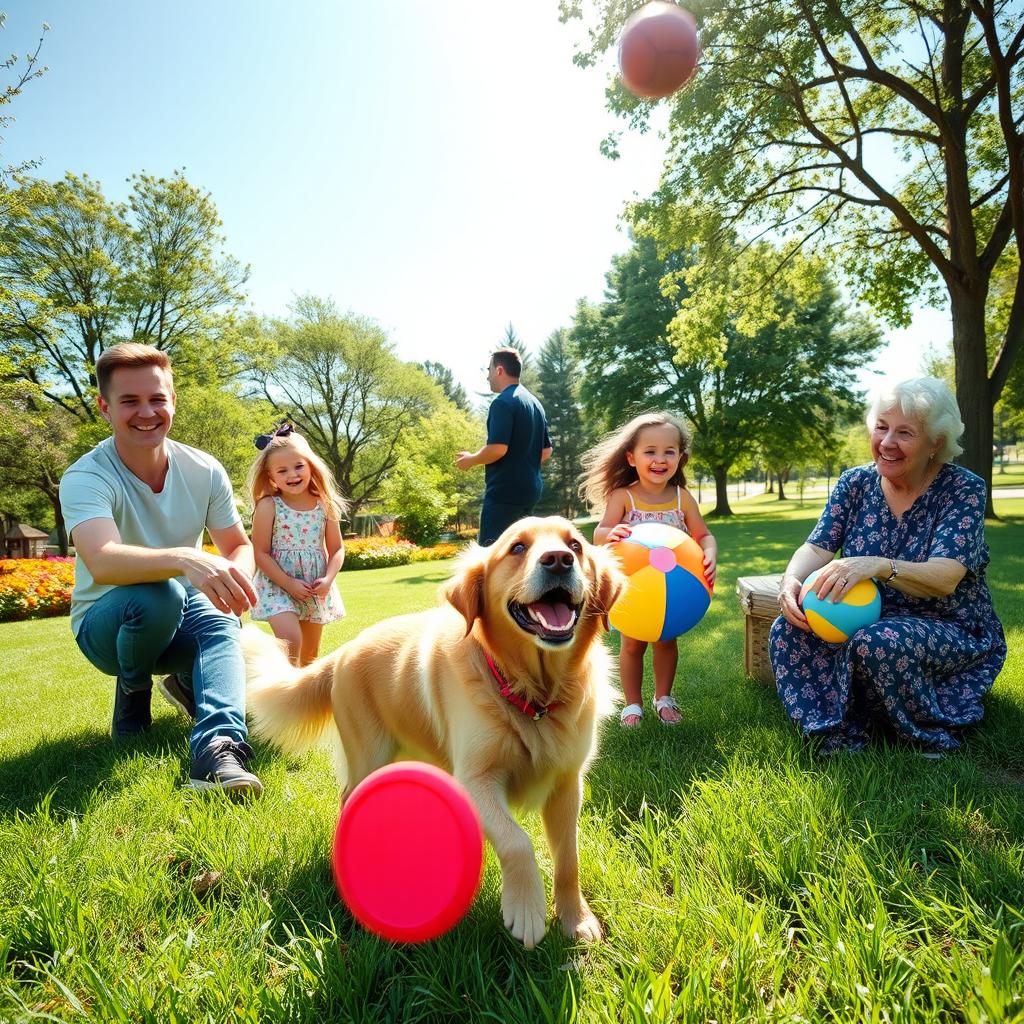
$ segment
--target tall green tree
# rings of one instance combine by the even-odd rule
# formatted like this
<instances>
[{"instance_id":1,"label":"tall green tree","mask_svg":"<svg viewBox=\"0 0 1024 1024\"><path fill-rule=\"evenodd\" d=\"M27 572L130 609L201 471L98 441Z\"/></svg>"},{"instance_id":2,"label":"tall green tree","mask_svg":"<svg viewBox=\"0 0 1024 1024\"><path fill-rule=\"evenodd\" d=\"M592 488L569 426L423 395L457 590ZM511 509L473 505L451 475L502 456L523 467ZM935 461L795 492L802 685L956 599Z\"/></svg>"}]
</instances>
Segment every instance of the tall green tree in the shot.
<instances>
[{"instance_id":1,"label":"tall green tree","mask_svg":"<svg viewBox=\"0 0 1024 1024\"><path fill-rule=\"evenodd\" d=\"M387 512L397 516L405 536L412 504L417 505L414 514L434 523L433 532L439 532L451 517L458 528L473 520L480 506L484 483L483 474L462 472L455 468L456 454L468 446L474 449L482 444L485 436L483 423L473 414L467 413L450 403L443 403L425 419L407 436L397 468L391 472L382 493ZM410 496L417 480L425 483L423 495L411 503Z\"/></svg>"},{"instance_id":2,"label":"tall green tree","mask_svg":"<svg viewBox=\"0 0 1024 1024\"><path fill-rule=\"evenodd\" d=\"M354 513L374 496L391 471L399 464L409 434L446 402L438 386L415 365L398 360L383 330L370 320L350 314L341 315L331 301L313 296L302 296L292 305L292 318L268 322L247 373L258 395L268 402L277 417L287 416L328 464Z\"/></svg>"},{"instance_id":3,"label":"tall green tree","mask_svg":"<svg viewBox=\"0 0 1024 1024\"><path fill-rule=\"evenodd\" d=\"M559 328L550 335L540 350L538 360L538 395L545 409L553 448L551 456L543 467L544 491L539 507L540 511L554 513L572 518L580 513L582 505L578 487L582 456L591 444L579 398L579 384L582 367L569 339L569 331Z\"/></svg>"},{"instance_id":4,"label":"tall green tree","mask_svg":"<svg viewBox=\"0 0 1024 1024\"><path fill-rule=\"evenodd\" d=\"M0 355L7 357L13 376L39 387L46 397L83 421L95 420L95 362L104 349L120 341L142 341L167 351L175 361L206 363L222 380L238 370L234 345L228 334L248 271L221 251L220 222L211 197L186 181L180 173L167 179L135 174L128 204L111 203L94 180L70 174L53 183L15 175L15 187L0 196Z\"/></svg>"},{"instance_id":5,"label":"tall green tree","mask_svg":"<svg viewBox=\"0 0 1024 1024\"><path fill-rule=\"evenodd\" d=\"M530 353L522 339L518 336L512 323L508 323L503 336L495 347L512 347L519 353L522 365L522 370L520 381L531 392L536 393L538 385L535 368L532 364Z\"/></svg>"},{"instance_id":6,"label":"tall green tree","mask_svg":"<svg viewBox=\"0 0 1024 1024\"><path fill-rule=\"evenodd\" d=\"M779 258L810 245L828 246L829 257L844 269L851 289L894 325L908 324L913 303L948 301L951 311L957 395L966 426L963 463L990 482L993 411L1024 341L1024 279L1018 262L1024 246L1024 24L1020 0L895 0L885 5L866 0L727 0L697 5L704 54L699 75L671 101L670 145L661 188L649 202L649 214L665 247L679 247L696 237L772 232L788 241ZM1018 261L1007 323L990 356L985 334L986 306L994 270L1007 249L1016 250ZM632 3L610 0L602 5L579 63L592 63L612 44ZM644 128L652 106L615 85L608 91L610 107ZM562 18L583 17L583 0L561 0ZM611 137L604 148L614 156L617 142Z\"/></svg>"},{"instance_id":7,"label":"tall green tree","mask_svg":"<svg viewBox=\"0 0 1024 1024\"><path fill-rule=\"evenodd\" d=\"M439 362L429 360L416 365L442 389L449 401L462 411L468 413L472 411L465 388L457 382L451 369Z\"/></svg>"},{"instance_id":8,"label":"tall green tree","mask_svg":"<svg viewBox=\"0 0 1024 1024\"><path fill-rule=\"evenodd\" d=\"M843 403L854 401L854 372L881 342L876 328L861 317L849 315L821 262L797 256L768 281L774 251L766 246L735 252L732 262L704 262L697 253L685 269L664 273L658 286L650 249L640 240L635 247L637 259L617 259L609 276L606 300L599 309L584 309L572 332L584 366L583 395L608 403L620 420L648 407L679 411L694 427L696 453L714 476L717 515L731 514L726 485L730 467L750 455L764 437L818 435ZM653 313L656 289L671 301L662 306L663 325ZM624 330L622 324L644 325L642 330Z\"/></svg>"},{"instance_id":9,"label":"tall green tree","mask_svg":"<svg viewBox=\"0 0 1024 1024\"><path fill-rule=\"evenodd\" d=\"M255 436L262 431L263 425L273 421L274 411L265 400L249 400L241 395L237 385L199 385L188 382L183 386L176 386L177 408L171 436L178 441L200 449L214 456L224 467L235 489L236 499L242 508L247 508L248 501L245 490L247 472L257 453L254 443Z\"/></svg>"},{"instance_id":10,"label":"tall green tree","mask_svg":"<svg viewBox=\"0 0 1024 1024\"><path fill-rule=\"evenodd\" d=\"M666 275L678 273L686 264L678 251L661 258L654 239L641 235L625 253L614 256L606 280L603 304L594 304L582 299L576 311L569 337L584 369L578 386L592 433L610 431L641 411L657 407L676 407L675 396L681 383L680 369L675 362L675 349L669 338L669 326L686 291L685 281L674 294L666 294L661 285Z\"/></svg>"},{"instance_id":11,"label":"tall green tree","mask_svg":"<svg viewBox=\"0 0 1024 1024\"><path fill-rule=\"evenodd\" d=\"M0 384L0 489L5 495L3 502L8 514L19 507L36 510L45 505L55 526L60 554L67 555L68 538L59 500L59 481L66 467L83 450L80 443L81 423L70 413L48 401L37 388L24 382Z\"/></svg>"}]
</instances>

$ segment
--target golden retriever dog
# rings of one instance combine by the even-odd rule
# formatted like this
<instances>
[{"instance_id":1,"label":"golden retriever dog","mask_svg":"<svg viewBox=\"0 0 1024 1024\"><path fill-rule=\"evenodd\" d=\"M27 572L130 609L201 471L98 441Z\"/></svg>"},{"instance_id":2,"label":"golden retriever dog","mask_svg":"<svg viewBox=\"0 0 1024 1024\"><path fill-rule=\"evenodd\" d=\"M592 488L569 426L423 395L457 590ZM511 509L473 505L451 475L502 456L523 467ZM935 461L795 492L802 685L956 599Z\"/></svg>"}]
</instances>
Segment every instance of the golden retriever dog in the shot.
<instances>
[{"instance_id":1,"label":"golden retriever dog","mask_svg":"<svg viewBox=\"0 0 1024 1024\"><path fill-rule=\"evenodd\" d=\"M401 756L428 761L452 773L470 793L501 866L503 919L515 938L532 949L546 933L546 898L532 843L510 812L510 806L540 809L553 859L554 908L566 935L579 940L600 940L602 929L579 889L577 831L584 771L595 754L598 719L610 706L611 659L600 636L607 612L625 584L616 562L605 550L590 545L567 519L528 518L511 526L490 548L473 547L460 558L455 575L442 589L446 602L433 610L386 619L306 668L293 668L275 640L254 626L243 631L248 681L248 709L254 735L296 753L316 742L333 720L341 744L340 777L346 796L367 775Z\"/></svg>"}]
</instances>

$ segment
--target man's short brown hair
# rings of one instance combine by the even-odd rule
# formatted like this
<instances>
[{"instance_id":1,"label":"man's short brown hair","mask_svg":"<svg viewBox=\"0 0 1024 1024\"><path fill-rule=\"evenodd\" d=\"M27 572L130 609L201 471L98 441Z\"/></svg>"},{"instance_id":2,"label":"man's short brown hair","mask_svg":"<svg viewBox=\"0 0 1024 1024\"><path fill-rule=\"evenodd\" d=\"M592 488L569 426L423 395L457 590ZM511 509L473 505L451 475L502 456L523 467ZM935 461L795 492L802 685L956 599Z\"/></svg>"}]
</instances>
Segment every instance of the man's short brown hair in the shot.
<instances>
[{"instance_id":1,"label":"man's short brown hair","mask_svg":"<svg viewBox=\"0 0 1024 1024\"><path fill-rule=\"evenodd\" d=\"M514 347L503 347L493 353L491 359L493 365L502 367L510 378L516 379L520 378L522 370L522 361L519 353Z\"/></svg>"},{"instance_id":2,"label":"man's short brown hair","mask_svg":"<svg viewBox=\"0 0 1024 1024\"><path fill-rule=\"evenodd\" d=\"M133 368L147 366L157 366L172 374L170 359L165 352L150 345L129 342L114 345L104 350L97 360L95 370L100 394L106 399L112 373L119 368Z\"/></svg>"}]
</instances>

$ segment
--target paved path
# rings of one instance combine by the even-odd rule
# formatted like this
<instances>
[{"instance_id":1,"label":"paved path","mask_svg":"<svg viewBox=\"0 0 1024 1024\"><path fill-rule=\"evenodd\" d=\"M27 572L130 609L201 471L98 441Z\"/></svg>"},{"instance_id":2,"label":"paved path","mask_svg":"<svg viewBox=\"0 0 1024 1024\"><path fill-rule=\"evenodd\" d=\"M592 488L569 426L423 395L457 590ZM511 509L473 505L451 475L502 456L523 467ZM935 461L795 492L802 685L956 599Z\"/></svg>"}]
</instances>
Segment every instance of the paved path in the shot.
<instances>
[{"instance_id":1,"label":"paved path","mask_svg":"<svg viewBox=\"0 0 1024 1024\"><path fill-rule=\"evenodd\" d=\"M762 496L766 493L759 484L748 484L747 494L736 495L735 485L730 485L729 492L729 503L740 502ZM1001 487L997 483L993 490L993 499L997 502L1003 499L1018 498L1024 497L1024 487L1018 486ZM825 485L816 485L803 488L803 498L806 504L808 499L824 498L827 492ZM800 500L800 493L799 488L788 484L785 490L787 500ZM714 492L712 487L711 498L706 496L706 487L703 496L702 507L714 507Z\"/></svg>"}]
</instances>

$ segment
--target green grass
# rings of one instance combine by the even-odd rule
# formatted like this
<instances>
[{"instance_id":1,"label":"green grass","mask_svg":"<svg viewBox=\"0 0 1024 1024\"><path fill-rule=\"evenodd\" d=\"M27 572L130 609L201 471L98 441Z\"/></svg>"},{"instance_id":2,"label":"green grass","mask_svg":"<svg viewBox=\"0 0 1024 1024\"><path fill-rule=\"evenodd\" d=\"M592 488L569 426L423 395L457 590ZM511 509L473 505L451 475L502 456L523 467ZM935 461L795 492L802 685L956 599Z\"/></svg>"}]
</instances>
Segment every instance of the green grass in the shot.
<instances>
[{"instance_id":1,"label":"green grass","mask_svg":"<svg viewBox=\"0 0 1024 1024\"><path fill-rule=\"evenodd\" d=\"M1024 486L1024 463L1008 463L1005 468L1005 472L1001 473L998 463L993 466L992 475L993 488L999 488L1005 486L1019 487Z\"/></svg>"},{"instance_id":2,"label":"green grass","mask_svg":"<svg viewBox=\"0 0 1024 1024\"><path fill-rule=\"evenodd\" d=\"M633 732L606 723L600 756L590 774L580 834L583 887L608 934L598 947L575 946L555 929L529 954L508 937L501 923L498 867L489 852L482 891L466 918L449 935L424 946L391 946L356 927L334 892L327 858L338 798L326 755L291 761L261 748L255 765L266 786L264 800L245 807L186 791L187 733L182 722L160 707L153 733L132 748L113 748L107 738L112 684L85 664L61 619L0 626L5 714L0 722L0 1018L99 1021L629 1021L1021 1021L1024 1015L1024 658L1024 499L996 502L1002 521L989 527L993 593L1008 636L1011 655L961 753L935 763L897 747L817 761L802 748L772 692L742 676L743 621L734 593L736 576L779 571L818 511L766 496L736 504L741 516L712 523L723 556L717 598L702 625L683 639L677 692L686 721L676 729L661 728L650 713ZM379 617L431 606L450 564L427 563L342 577L349 618L325 631L325 651ZM550 872L538 818L525 819Z\"/></svg>"}]
</instances>

